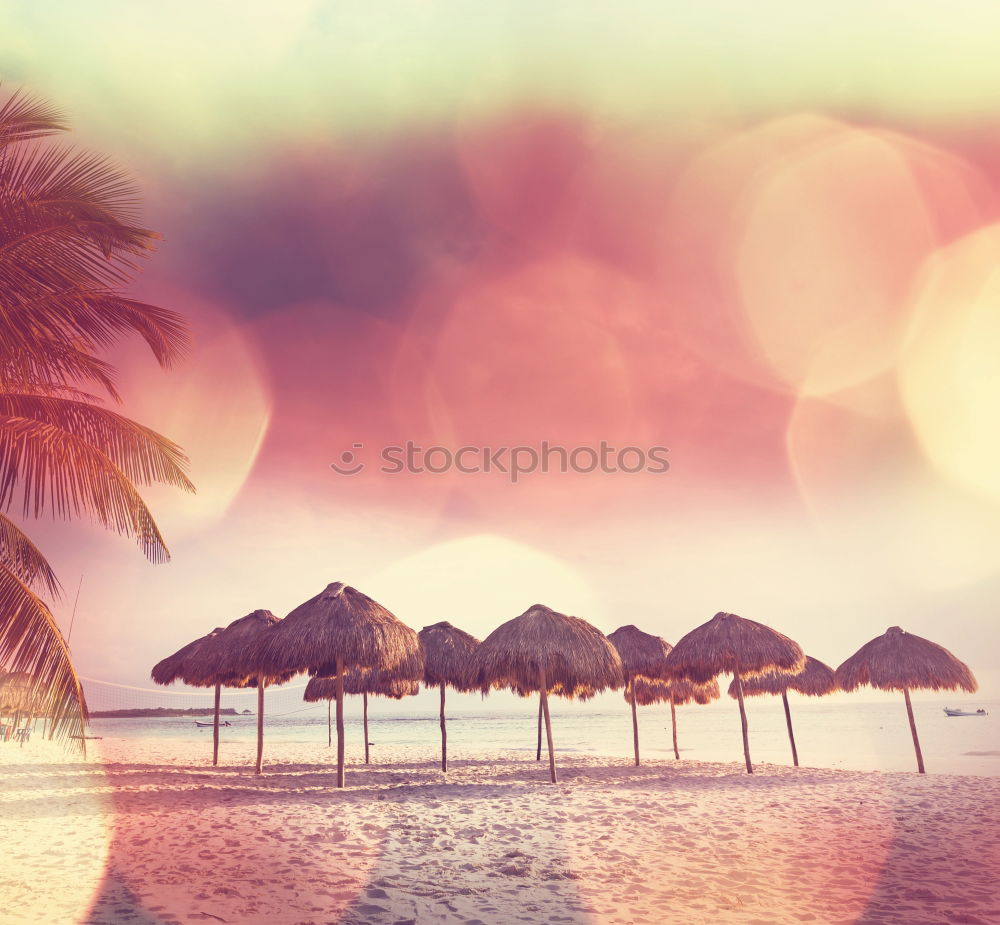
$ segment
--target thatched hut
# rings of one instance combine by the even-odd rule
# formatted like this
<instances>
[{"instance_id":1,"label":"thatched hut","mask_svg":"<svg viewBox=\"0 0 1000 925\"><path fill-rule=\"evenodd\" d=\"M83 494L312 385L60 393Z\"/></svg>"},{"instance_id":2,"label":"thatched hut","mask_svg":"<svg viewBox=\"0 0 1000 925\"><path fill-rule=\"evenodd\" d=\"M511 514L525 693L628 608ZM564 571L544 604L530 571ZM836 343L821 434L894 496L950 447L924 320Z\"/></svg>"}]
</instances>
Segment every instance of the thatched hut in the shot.
<instances>
[{"instance_id":1,"label":"thatched hut","mask_svg":"<svg viewBox=\"0 0 1000 925\"><path fill-rule=\"evenodd\" d=\"M839 687L836 680L834 670L819 660L807 656L802 670L796 674L773 671L743 679L743 693L748 696L781 695L794 765L798 768L799 764L787 693L790 689L808 696L823 696L836 691ZM737 698L736 679L731 682L728 693L731 698Z\"/></svg>"},{"instance_id":2,"label":"thatched hut","mask_svg":"<svg viewBox=\"0 0 1000 925\"><path fill-rule=\"evenodd\" d=\"M669 680L655 680L640 676L633 679L632 690L634 702L642 706L665 702L670 704L672 743L675 759L680 759L677 730L676 707L690 703L704 705L720 697L719 685L714 679L704 684L696 684L690 681L673 679Z\"/></svg>"},{"instance_id":3,"label":"thatched hut","mask_svg":"<svg viewBox=\"0 0 1000 925\"><path fill-rule=\"evenodd\" d=\"M640 765L639 739L636 704L633 689L635 679L642 677L653 680L667 678L668 674L666 667L666 658L671 649L670 644L660 637L642 631L633 625L625 625L608 635L608 639L616 648L622 661L625 684L625 698L631 707L635 767Z\"/></svg>"},{"instance_id":4,"label":"thatched hut","mask_svg":"<svg viewBox=\"0 0 1000 925\"><path fill-rule=\"evenodd\" d=\"M418 694L420 689L418 680L405 680L376 671L361 672L355 669L346 673L344 684L344 693L350 695L363 695L363 728L365 748L365 765L370 763L368 715L368 696L371 694L397 700ZM306 687L303 699L308 702L328 701L328 746L332 744L331 705L336 696L336 678L311 678Z\"/></svg>"},{"instance_id":5,"label":"thatched hut","mask_svg":"<svg viewBox=\"0 0 1000 925\"><path fill-rule=\"evenodd\" d=\"M624 683L620 656L615 648L600 631L584 620L556 612L541 604L536 604L519 616L498 627L478 647L469 663L464 682L486 693L495 686L509 686L520 691L539 691L547 738L551 782L557 780L548 699L549 692L572 696L577 692L597 692L621 687Z\"/></svg>"},{"instance_id":6,"label":"thatched hut","mask_svg":"<svg viewBox=\"0 0 1000 925\"><path fill-rule=\"evenodd\" d=\"M425 685L439 687L440 696L439 717L441 736L441 770L447 772L447 734L445 710L446 698L446 688L450 686L461 693L477 689L467 684L465 677L469 662L480 643L478 639L444 621L423 628L418 635L423 652L425 665L423 678Z\"/></svg>"},{"instance_id":7,"label":"thatched hut","mask_svg":"<svg viewBox=\"0 0 1000 925\"><path fill-rule=\"evenodd\" d=\"M333 582L317 595L295 608L269 633L263 634L253 648L253 661L273 671L308 671L312 676L337 678L336 715L338 738L337 787L344 787L344 742L343 703L345 672L353 668L365 670L373 669L396 674L413 671L416 678L422 673L423 658L417 634L381 605L357 590L340 582Z\"/></svg>"},{"instance_id":8,"label":"thatched hut","mask_svg":"<svg viewBox=\"0 0 1000 925\"><path fill-rule=\"evenodd\" d=\"M916 755L919 774L925 772L909 691L915 689L977 691L978 684L970 669L950 652L942 646L893 626L882 635L868 642L836 669L836 679L842 690L851 691L863 685L890 691L902 691Z\"/></svg>"},{"instance_id":9,"label":"thatched hut","mask_svg":"<svg viewBox=\"0 0 1000 925\"><path fill-rule=\"evenodd\" d=\"M800 646L789 638L765 625L729 613L719 612L709 621L693 630L681 638L667 657L668 669L673 677L704 684L722 673L732 674L737 689L744 753L747 773L754 773L749 750L747 721L742 686L743 678L775 670L798 672L804 664L805 656Z\"/></svg>"},{"instance_id":10,"label":"thatched hut","mask_svg":"<svg viewBox=\"0 0 1000 925\"><path fill-rule=\"evenodd\" d=\"M151 671L151 678L156 684L167 685L179 681L190 686L205 687L214 687L213 755L212 766L218 766L219 744L219 724L222 680L217 670L217 655L209 644L214 641L215 637L223 632L223 628L217 627L209 633L192 641L171 655L158 662Z\"/></svg>"}]
</instances>

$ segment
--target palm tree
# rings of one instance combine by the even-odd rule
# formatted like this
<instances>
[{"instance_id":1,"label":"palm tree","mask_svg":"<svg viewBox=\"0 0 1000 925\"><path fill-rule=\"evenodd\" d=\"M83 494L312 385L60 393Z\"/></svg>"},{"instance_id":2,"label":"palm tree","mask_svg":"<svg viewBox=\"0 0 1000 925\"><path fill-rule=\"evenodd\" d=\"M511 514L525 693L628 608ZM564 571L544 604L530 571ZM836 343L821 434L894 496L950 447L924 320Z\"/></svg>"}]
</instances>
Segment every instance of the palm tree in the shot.
<instances>
[{"instance_id":1,"label":"palm tree","mask_svg":"<svg viewBox=\"0 0 1000 925\"><path fill-rule=\"evenodd\" d=\"M104 400L120 403L114 366L98 355L130 334L141 335L162 367L169 367L185 353L189 344L188 327L178 314L127 298L120 290L132 279L139 259L149 254L158 235L136 224L137 192L125 174L106 159L47 143L42 139L67 129L60 115L47 104L17 92L0 105L0 666L30 674L56 736L81 735L87 709L66 643L45 600L59 596L59 584L45 558L9 513L15 507L23 520L49 514L65 520L86 515L106 527L135 538L151 562L168 560L167 547L136 486L162 482L191 491L184 452L170 440L106 407Z\"/></svg>"}]
</instances>

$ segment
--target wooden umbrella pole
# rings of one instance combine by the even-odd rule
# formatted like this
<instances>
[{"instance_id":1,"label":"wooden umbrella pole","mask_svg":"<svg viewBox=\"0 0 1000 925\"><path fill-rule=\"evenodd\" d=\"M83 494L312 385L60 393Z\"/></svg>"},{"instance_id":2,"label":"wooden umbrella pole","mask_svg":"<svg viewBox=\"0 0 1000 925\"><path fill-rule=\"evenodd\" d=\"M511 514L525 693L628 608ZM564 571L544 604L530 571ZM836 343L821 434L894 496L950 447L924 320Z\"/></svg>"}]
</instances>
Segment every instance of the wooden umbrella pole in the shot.
<instances>
[{"instance_id":1,"label":"wooden umbrella pole","mask_svg":"<svg viewBox=\"0 0 1000 925\"><path fill-rule=\"evenodd\" d=\"M446 686L443 680L440 684L440 723L442 750L441 765L442 772L447 772L447 742L446 719L445 709L446 699Z\"/></svg>"},{"instance_id":2,"label":"wooden umbrella pole","mask_svg":"<svg viewBox=\"0 0 1000 925\"><path fill-rule=\"evenodd\" d=\"M799 763L794 736L789 704L786 691L783 691L781 695L785 714L786 722L791 748L794 766L798 767Z\"/></svg>"},{"instance_id":3,"label":"wooden umbrella pole","mask_svg":"<svg viewBox=\"0 0 1000 925\"><path fill-rule=\"evenodd\" d=\"M342 659L337 657L336 694L336 722L338 738L338 747L337 788L345 787L344 780L344 722L343 709L344 687L344 668Z\"/></svg>"},{"instance_id":4,"label":"wooden umbrella pole","mask_svg":"<svg viewBox=\"0 0 1000 925\"><path fill-rule=\"evenodd\" d=\"M536 761L540 761L541 757L542 743L543 717L543 708L542 699L540 695L538 714L537 733Z\"/></svg>"},{"instance_id":5,"label":"wooden umbrella pole","mask_svg":"<svg viewBox=\"0 0 1000 925\"><path fill-rule=\"evenodd\" d=\"M675 759L679 759L679 754L677 733L676 714L675 705L671 699L670 703L672 730L672 741Z\"/></svg>"},{"instance_id":6,"label":"wooden umbrella pole","mask_svg":"<svg viewBox=\"0 0 1000 925\"><path fill-rule=\"evenodd\" d=\"M332 700L328 698L328 747L332 747Z\"/></svg>"},{"instance_id":7,"label":"wooden umbrella pole","mask_svg":"<svg viewBox=\"0 0 1000 925\"><path fill-rule=\"evenodd\" d=\"M634 688L634 685L631 680L628 682L629 694L629 700L631 707L633 734L634 756L634 762L636 767L640 766L639 739L637 719L637 712Z\"/></svg>"},{"instance_id":8,"label":"wooden umbrella pole","mask_svg":"<svg viewBox=\"0 0 1000 925\"><path fill-rule=\"evenodd\" d=\"M908 688L903 688L903 692L906 706L909 723L916 755L918 770L919 773L925 773L925 769L920 746Z\"/></svg>"},{"instance_id":9,"label":"wooden umbrella pole","mask_svg":"<svg viewBox=\"0 0 1000 925\"><path fill-rule=\"evenodd\" d=\"M543 669L540 673L540 698L544 718L549 756L550 774L550 779L552 783L557 782L557 776L554 758L554 751L551 727L551 721L548 703L545 674Z\"/></svg>"},{"instance_id":10,"label":"wooden umbrella pole","mask_svg":"<svg viewBox=\"0 0 1000 925\"><path fill-rule=\"evenodd\" d=\"M262 774L263 733L264 699L264 692L266 685L262 678L258 678L258 695L257 728L257 745L256 774Z\"/></svg>"},{"instance_id":11,"label":"wooden umbrella pole","mask_svg":"<svg viewBox=\"0 0 1000 925\"><path fill-rule=\"evenodd\" d=\"M214 712L213 735L213 766L218 766L219 744L219 729L220 717L221 695L221 684L216 683L214 693Z\"/></svg>"},{"instance_id":12,"label":"wooden umbrella pole","mask_svg":"<svg viewBox=\"0 0 1000 925\"><path fill-rule=\"evenodd\" d=\"M365 764L370 764L369 743L368 714L368 691L363 691L363 720L364 734L365 756Z\"/></svg>"},{"instance_id":13,"label":"wooden umbrella pole","mask_svg":"<svg viewBox=\"0 0 1000 925\"><path fill-rule=\"evenodd\" d=\"M737 695L741 720L742 736L746 767L748 774L753 774L753 768L750 756L748 736L748 727L742 683L738 670L734 670L734 678L736 682Z\"/></svg>"}]
</instances>

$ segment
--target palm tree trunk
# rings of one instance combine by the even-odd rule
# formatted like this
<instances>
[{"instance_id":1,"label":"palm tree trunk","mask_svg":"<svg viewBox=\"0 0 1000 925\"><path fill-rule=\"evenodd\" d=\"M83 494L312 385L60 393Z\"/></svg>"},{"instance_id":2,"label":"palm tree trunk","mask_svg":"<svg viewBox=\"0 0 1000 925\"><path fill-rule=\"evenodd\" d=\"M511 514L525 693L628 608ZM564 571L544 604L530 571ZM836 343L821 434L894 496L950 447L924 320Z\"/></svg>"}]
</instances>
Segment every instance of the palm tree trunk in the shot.
<instances>
[{"instance_id":1,"label":"palm tree trunk","mask_svg":"<svg viewBox=\"0 0 1000 925\"><path fill-rule=\"evenodd\" d=\"M543 706L541 696L540 697L539 704L537 730L537 738L536 761L540 761L541 757L542 743L543 715Z\"/></svg>"},{"instance_id":2,"label":"palm tree trunk","mask_svg":"<svg viewBox=\"0 0 1000 925\"><path fill-rule=\"evenodd\" d=\"M747 717L746 715L742 682L738 670L734 671L734 678L736 682L737 695L741 720L743 746L747 773L752 775L753 769L749 750Z\"/></svg>"},{"instance_id":3,"label":"palm tree trunk","mask_svg":"<svg viewBox=\"0 0 1000 925\"><path fill-rule=\"evenodd\" d=\"M368 714L368 691L363 691L363 722L364 734L365 756L365 764L370 764L369 743Z\"/></svg>"},{"instance_id":4,"label":"palm tree trunk","mask_svg":"<svg viewBox=\"0 0 1000 925\"><path fill-rule=\"evenodd\" d=\"M675 759L679 759L679 754L677 733L676 712L675 705L671 699L670 705L672 728L672 741Z\"/></svg>"},{"instance_id":5,"label":"palm tree trunk","mask_svg":"<svg viewBox=\"0 0 1000 925\"><path fill-rule=\"evenodd\" d=\"M332 700L328 698L328 747L332 747Z\"/></svg>"},{"instance_id":6,"label":"palm tree trunk","mask_svg":"<svg viewBox=\"0 0 1000 925\"><path fill-rule=\"evenodd\" d=\"M540 671L540 699L545 725L549 757L550 773L550 779L552 783L557 782L557 776L554 758L554 751L551 727L551 720L549 710L547 694L547 685L544 670Z\"/></svg>"},{"instance_id":7,"label":"palm tree trunk","mask_svg":"<svg viewBox=\"0 0 1000 925\"><path fill-rule=\"evenodd\" d=\"M634 762L636 767L640 766L639 739L637 719L637 711L634 690L634 686L631 680L628 682L629 694L629 700L631 707L633 734L634 756Z\"/></svg>"},{"instance_id":8,"label":"palm tree trunk","mask_svg":"<svg viewBox=\"0 0 1000 925\"><path fill-rule=\"evenodd\" d=\"M925 773L925 769L920 746L908 689L903 687L903 691L909 723L914 746L917 760L918 772L922 774Z\"/></svg>"},{"instance_id":9,"label":"palm tree trunk","mask_svg":"<svg viewBox=\"0 0 1000 925\"><path fill-rule=\"evenodd\" d=\"M337 788L344 788L344 721L343 710L344 688L344 668L342 659L338 658L336 663L337 667L336 684L336 724L338 737L337 772Z\"/></svg>"},{"instance_id":10,"label":"palm tree trunk","mask_svg":"<svg viewBox=\"0 0 1000 925\"><path fill-rule=\"evenodd\" d=\"M257 742L257 753L255 774L262 774L263 732L264 704L264 691L266 686L262 678L258 678Z\"/></svg>"},{"instance_id":11,"label":"palm tree trunk","mask_svg":"<svg viewBox=\"0 0 1000 925\"><path fill-rule=\"evenodd\" d=\"M221 684L216 683L214 693L214 712L213 735L213 766L218 766L220 709L221 701Z\"/></svg>"},{"instance_id":12,"label":"palm tree trunk","mask_svg":"<svg viewBox=\"0 0 1000 925\"><path fill-rule=\"evenodd\" d=\"M442 748L441 766L442 772L447 772L447 738L445 709L446 699L446 686L444 682L440 683L440 724Z\"/></svg>"},{"instance_id":13,"label":"palm tree trunk","mask_svg":"<svg viewBox=\"0 0 1000 925\"><path fill-rule=\"evenodd\" d=\"M799 764L794 736L789 704L787 696L787 692L783 691L782 696L787 728L792 752L794 766L798 767Z\"/></svg>"}]
</instances>

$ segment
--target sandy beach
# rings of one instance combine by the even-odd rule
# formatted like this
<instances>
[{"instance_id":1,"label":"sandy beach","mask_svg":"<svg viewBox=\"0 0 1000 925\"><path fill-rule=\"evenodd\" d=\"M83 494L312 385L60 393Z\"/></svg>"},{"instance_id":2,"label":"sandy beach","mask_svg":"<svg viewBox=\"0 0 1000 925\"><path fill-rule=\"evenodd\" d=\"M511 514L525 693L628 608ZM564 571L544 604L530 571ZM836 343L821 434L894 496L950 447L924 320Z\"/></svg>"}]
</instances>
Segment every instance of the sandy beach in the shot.
<instances>
[{"instance_id":1,"label":"sandy beach","mask_svg":"<svg viewBox=\"0 0 1000 925\"><path fill-rule=\"evenodd\" d=\"M1000 831L995 825L1000 779L818 770L765 765L751 778L736 764L657 760L636 768L623 761L560 755L561 782L553 787L529 754L512 752L456 758L446 781L435 767L433 751L379 752L377 764L358 767L358 752L349 752L348 790L336 792L323 747L288 749L257 778L246 769L252 753L229 753L226 765L214 770L193 747L169 742L106 739L92 744L85 762L42 743L0 749L4 859L0 885L5 899L2 921L33 923L285 923L289 925L442 923L720 923L987 923L1000 921Z\"/></svg>"}]
</instances>

